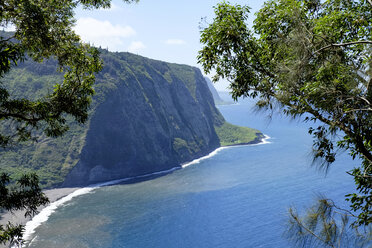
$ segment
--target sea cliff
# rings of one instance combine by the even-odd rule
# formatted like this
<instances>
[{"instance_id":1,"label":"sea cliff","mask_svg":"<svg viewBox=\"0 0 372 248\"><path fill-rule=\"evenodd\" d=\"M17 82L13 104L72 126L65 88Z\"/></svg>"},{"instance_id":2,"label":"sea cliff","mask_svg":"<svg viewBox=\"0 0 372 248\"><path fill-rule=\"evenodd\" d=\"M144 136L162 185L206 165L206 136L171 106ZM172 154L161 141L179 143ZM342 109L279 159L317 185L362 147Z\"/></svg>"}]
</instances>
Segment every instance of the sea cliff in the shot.
<instances>
[{"instance_id":1,"label":"sea cliff","mask_svg":"<svg viewBox=\"0 0 372 248\"><path fill-rule=\"evenodd\" d=\"M207 154L221 145L218 133L223 133L226 126L231 129L231 124L227 125L224 119L214 104L212 95L204 78L199 69L189 66L158 61L127 53L113 53L101 49L101 56L104 62L103 70L98 74L95 86L96 93L93 99L89 120L84 126L71 122L71 127L67 134L57 139L53 139L42 136L34 143L30 142L1 152L0 166L13 175L26 171L37 171L44 187L65 186L82 186L100 182L141 175L169 169ZM53 84L62 77L56 71L56 62L48 61L41 64L27 61L17 67L4 78L4 85L17 97L33 98L52 90ZM249 131L254 134L250 140L260 139L259 131L244 129L234 126L237 131L245 133Z\"/></svg>"},{"instance_id":2,"label":"sea cliff","mask_svg":"<svg viewBox=\"0 0 372 248\"><path fill-rule=\"evenodd\" d=\"M173 64L152 60L126 53L119 53L115 54L103 53L103 58L107 66L98 77L98 85L110 81L114 88L104 94L104 100L97 105L91 117L84 145L78 162L67 176L64 185L70 185L83 184L134 176L168 169L206 154L215 149L221 144L213 126L224 120L213 104L213 100L202 75L198 69L189 66Z\"/></svg>"}]
</instances>

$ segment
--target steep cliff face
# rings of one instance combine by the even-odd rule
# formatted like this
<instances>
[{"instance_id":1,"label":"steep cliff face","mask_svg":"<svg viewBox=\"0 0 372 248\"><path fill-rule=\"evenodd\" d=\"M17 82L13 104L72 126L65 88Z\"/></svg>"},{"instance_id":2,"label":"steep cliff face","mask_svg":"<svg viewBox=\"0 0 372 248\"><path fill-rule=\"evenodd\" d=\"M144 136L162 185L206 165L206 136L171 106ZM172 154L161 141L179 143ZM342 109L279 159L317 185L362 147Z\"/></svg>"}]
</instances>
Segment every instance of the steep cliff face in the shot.
<instances>
[{"instance_id":1,"label":"steep cliff face","mask_svg":"<svg viewBox=\"0 0 372 248\"><path fill-rule=\"evenodd\" d=\"M28 142L7 150L0 150L0 169L13 175L18 175L28 171L36 171L44 187L84 185L152 173L169 169L196 158L205 155L220 146L220 141L227 145L250 142L256 138L259 131L235 126L227 123L215 106L206 82L199 69L184 65L174 64L153 60L128 53L113 53L101 50L105 68L97 75L95 87L96 94L93 98L89 120L84 126L71 122L69 131L61 137L54 139L41 135L36 143ZM36 98L45 95L52 90L55 83L61 81L62 75L56 72L57 65L55 61L48 61L41 64L26 61L6 75L2 82L12 95L21 98Z\"/></svg>"},{"instance_id":2,"label":"steep cliff face","mask_svg":"<svg viewBox=\"0 0 372 248\"><path fill-rule=\"evenodd\" d=\"M108 81L111 85L110 90L100 95L103 100L98 100L90 120L89 127L79 161L67 176L64 185L78 185L110 180L145 174L168 169L206 154L218 147L220 143L214 128L215 124L221 122L223 118L213 104L213 98L203 77L199 70L188 66L173 64L152 60L126 53L118 53L114 54L105 52L102 54L106 67L98 77L97 84L98 89Z\"/></svg>"}]
</instances>

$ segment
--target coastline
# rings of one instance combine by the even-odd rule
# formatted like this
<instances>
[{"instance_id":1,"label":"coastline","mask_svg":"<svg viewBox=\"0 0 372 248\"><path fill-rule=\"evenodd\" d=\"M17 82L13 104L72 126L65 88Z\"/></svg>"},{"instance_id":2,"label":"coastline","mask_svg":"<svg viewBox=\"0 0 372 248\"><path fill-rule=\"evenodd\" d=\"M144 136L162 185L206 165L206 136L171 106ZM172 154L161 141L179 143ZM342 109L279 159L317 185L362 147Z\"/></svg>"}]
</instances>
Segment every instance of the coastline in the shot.
<instances>
[{"instance_id":1,"label":"coastline","mask_svg":"<svg viewBox=\"0 0 372 248\"><path fill-rule=\"evenodd\" d=\"M39 213L44 209L54 202L55 202L71 194L80 188L55 188L53 189L49 189L44 191L45 194L48 198L50 202L48 205L40 206L38 209ZM18 211L14 211L13 213L9 212L4 213L0 215L0 225L5 225L9 222L13 223L11 224L23 225L25 226L28 222L32 220L32 218L24 216L25 212L20 210ZM0 248L4 247L8 247L9 246L0 244Z\"/></svg>"},{"instance_id":2,"label":"coastline","mask_svg":"<svg viewBox=\"0 0 372 248\"><path fill-rule=\"evenodd\" d=\"M24 217L24 215L25 211L21 211L8 212L1 214L0 219L0 225L4 225L8 223L9 220L12 224L19 224L24 225L32 219L29 217ZM55 188L53 189L49 189L44 191L45 194L48 198L50 202L49 204L44 206L40 206L38 209L39 212L50 204L70 194L79 189L80 188Z\"/></svg>"},{"instance_id":3,"label":"coastline","mask_svg":"<svg viewBox=\"0 0 372 248\"><path fill-rule=\"evenodd\" d=\"M258 145L267 144L271 142L266 141L271 138L270 136L260 133L263 135L261 135L258 137L257 137L252 141L245 143L234 144L223 146L220 147L232 147L237 146Z\"/></svg>"},{"instance_id":4,"label":"coastline","mask_svg":"<svg viewBox=\"0 0 372 248\"><path fill-rule=\"evenodd\" d=\"M26 242L30 240L30 236L33 234L35 229L49 218L50 215L59 207L73 198L80 195L88 193L95 189L100 187L118 184L137 179L142 179L147 177L152 178L151 176L158 175L167 174L179 169L184 168L191 165L200 163L201 161L215 156L219 151L230 148L241 146L249 146L267 144L271 142L266 141L271 138L265 134L263 136L248 143L244 143L218 147L210 153L204 156L185 163L180 166L169 169L169 170L157 172L145 175L140 175L135 177L116 180L93 185L86 187L79 187L57 188L45 190L44 192L49 199L50 203L49 204L38 208L39 213L32 218L28 217L29 218L24 217L24 211L7 212L0 215L0 225L6 225L9 221L13 224L20 224L25 226L24 238ZM0 245L0 248L5 246Z\"/></svg>"}]
</instances>

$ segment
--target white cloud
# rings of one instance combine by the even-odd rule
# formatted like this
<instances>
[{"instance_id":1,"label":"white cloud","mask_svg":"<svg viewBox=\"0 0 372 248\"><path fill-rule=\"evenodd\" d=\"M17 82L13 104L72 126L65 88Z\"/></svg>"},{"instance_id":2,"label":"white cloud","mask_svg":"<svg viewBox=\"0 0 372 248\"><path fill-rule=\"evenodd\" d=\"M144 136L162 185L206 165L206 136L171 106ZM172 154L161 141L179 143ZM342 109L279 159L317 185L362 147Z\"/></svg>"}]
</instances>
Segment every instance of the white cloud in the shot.
<instances>
[{"instance_id":1,"label":"white cloud","mask_svg":"<svg viewBox=\"0 0 372 248\"><path fill-rule=\"evenodd\" d=\"M8 31L8 32L12 32L16 31L16 26L13 24L11 23L7 25L2 25L0 26L1 30Z\"/></svg>"},{"instance_id":2,"label":"white cloud","mask_svg":"<svg viewBox=\"0 0 372 248\"><path fill-rule=\"evenodd\" d=\"M136 33L132 27L128 26L114 25L107 21L101 21L93 18L87 17L89 18L82 18L78 19L75 27L74 28L75 32L81 37L83 41L92 43L96 46L101 46L104 48L108 48L111 50L116 51L123 50L124 39L135 35Z\"/></svg>"},{"instance_id":3,"label":"white cloud","mask_svg":"<svg viewBox=\"0 0 372 248\"><path fill-rule=\"evenodd\" d=\"M134 53L138 52L143 49L147 47L140 41L133 41L128 48L128 51Z\"/></svg>"},{"instance_id":4,"label":"white cloud","mask_svg":"<svg viewBox=\"0 0 372 248\"><path fill-rule=\"evenodd\" d=\"M183 40L179 39L169 39L165 41L166 44L171 45L182 45L187 43Z\"/></svg>"}]
</instances>

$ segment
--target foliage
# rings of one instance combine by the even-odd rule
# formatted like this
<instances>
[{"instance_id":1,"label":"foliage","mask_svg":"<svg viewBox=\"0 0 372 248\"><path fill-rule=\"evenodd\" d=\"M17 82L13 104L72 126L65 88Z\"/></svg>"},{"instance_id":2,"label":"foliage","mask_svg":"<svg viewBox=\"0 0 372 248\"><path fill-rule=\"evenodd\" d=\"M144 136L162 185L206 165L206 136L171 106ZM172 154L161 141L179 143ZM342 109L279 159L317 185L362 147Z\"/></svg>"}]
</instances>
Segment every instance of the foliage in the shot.
<instances>
[{"instance_id":1,"label":"foliage","mask_svg":"<svg viewBox=\"0 0 372 248\"><path fill-rule=\"evenodd\" d=\"M300 218L296 210L291 208L289 211L291 217L288 230L286 234L289 239L294 243L295 247L332 247L336 248L347 247L370 247L372 244L372 227L367 228L366 233L360 233L357 228L349 225L351 213L346 210L338 208L331 200L321 197L313 207L309 209L303 218Z\"/></svg>"},{"instance_id":2,"label":"foliage","mask_svg":"<svg viewBox=\"0 0 372 248\"><path fill-rule=\"evenodd\" d=\"M72 117L66 117L66 124L69 130L59 137L49 137L41 132L43 130L34 130L33 133L37 139L23 142L0 149L0 163L1 171L6 173L14 177L18 177L25 172L37 172L42 188L46 188L55 186L62 182L65 176L76 163L80 152L83 145L86 132L86 126L88 122L84 124L76 123ZM50 59L41 63L37 63L31 60L27 60L19 64L3 77L2 82L3 87L15 98L24 98L33 100L46 95L53 90L54 83L63 79L63 75L57 71L57 61ZM7 133L11 128L11 123L4 123L1 128L2 132ZM88 113L90 116L92 109L93 99ZM96 79L95 88L97 81L97 77Z\"/></svg>"},{"instance_id":3,"label":"foliage","mask_svg":"<svg viewBox=\"0 0 372 248\"><path fill-rule=\"evenodd\" d=\"M259 134L263 135L257 130L250 128L233 125L227 122L225 122L220 126L215 126L215 129L218 136L220 140L221 145L224 146L229 146L234 145L251 143L256 141L258 137L258 133Z\"/></svg>"},{"instance_id":4,"label":"foliage","mask_svg":"<svg viewBox=\"0 0 372 248\"><path fill-rule=\"evenodd\" d=\"M71 117L79 123L83 123L87 120L89 105L91 101L91 97L94 92L92 86L95 80L94 73L98 72L101 68L98 50L82 43L79 37L72 30L75 21L73 17L75 7L80 5L88 9L110 7L110 0L50 1L45 0L37 1L19 1L7 0L0 3L1 14L0 25L4 28L10 26L15 27L15 32L11 33L0 32L0 119L1 123L0 138L0 146L5 148L18 143L30 140L34 140L38 130L43 132L47 137L55 137L60 136L68 130L67 118ZM2 80L7 73L21 62L30 59L39 62L49 58L54 58L58 63L58 71L64 72L63 81L53 81L54 88L50 93L31 99L13 96L2 84ZM10 211L20 209L27 209L26 215L35 213L37 206L47 203L45 196L41 193L38 183L38 178L35 174L22 176L18 181L18 190L9 190L7 186L11 178L5 173L1 173L1 187L2 195L0 207ZM1 242L15 241L20 238L22 227L9 224L5 227L0 226L0 236ZM133 2L133 0L125 0L125 2Z\"/></svg>"},{"instance_id":5,"label":"foliage","mask_svg":"<svg viewBox=\"0 0 372 248\"><path fill-rule=\"evenodd\" d=\"M25 210L25 217L34 215L37 211L37 207L47 204L49 202L47 198L41 190L39 186L39 182L38 177L34 174L25 174L17 180L16 185L18 187L9 187L10 178L6 173L2 173L0 177L0 204L1 208L8 211ZM0 226L0 243L5 244L9 242L10 245L17 244L22 244L22 239L23 225L14 225L9 222L6 226Z\"/></svg>"},{"instance_id":6,"label":"foliage","mask_svg":"<svg viewBox=\"0 0 372 248\"><path fill-rule=\"evenodd\" d=\"M308 130L314 137L313 147L315 160L321 160L321 168L327 169L339 151L346 150L355 161L356 167L348 173L354 177L358 192L347 196L352 203L351 207L358 215L354 225L367 225L372 223L372 55L372 31L371 27L372 13L372 2L364 0L359 1L341 0L281 0L277 1L268 1L256 15L252 29L247 28L248 6L234 5L224 2L215 7L215 17L212 23L203 29L201 35L201 42L204 46L199 53L198 60L207 74L215 69L214 81L225 77L230 83L230 88L235 99L242 96L258 98L257 106L272 111L279 109L285 114L294 118L303 116L305 121L312 122L314 126Z\"/></svg>"}]
</instances>

